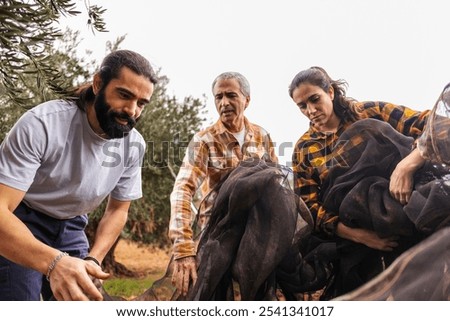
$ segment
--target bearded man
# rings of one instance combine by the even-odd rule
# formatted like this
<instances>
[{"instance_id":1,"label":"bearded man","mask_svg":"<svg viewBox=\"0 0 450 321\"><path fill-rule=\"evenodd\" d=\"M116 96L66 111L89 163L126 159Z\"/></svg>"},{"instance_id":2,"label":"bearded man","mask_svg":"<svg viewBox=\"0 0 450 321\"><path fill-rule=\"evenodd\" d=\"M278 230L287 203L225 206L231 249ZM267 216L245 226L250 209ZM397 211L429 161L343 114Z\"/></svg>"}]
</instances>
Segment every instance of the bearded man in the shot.
<instances>
[{"instance_id":1,"label":"bearded man","mask_svg":"<svg viewBox=\"0 0 450 321\"><path fill-rule=\"evenodd\" d=\"M91 83L78 88L70 99L48 101L27 111L14 126L0 147L0 240L0 300L37 300L55 298L59 300L101 300L102 296L92 280L108 278L108 274L102 271L101 262L118 237L126 222L131 201L141 197L141 166L145 149L145 142L134 126L152 95L157 78L148 60L139 54L128 50L118 50L106 56ZM91 248L84 231L88 221L87 215L99 206L108 197L106 209L97 229L94 243Z\"/></svg>"}]
</instances>

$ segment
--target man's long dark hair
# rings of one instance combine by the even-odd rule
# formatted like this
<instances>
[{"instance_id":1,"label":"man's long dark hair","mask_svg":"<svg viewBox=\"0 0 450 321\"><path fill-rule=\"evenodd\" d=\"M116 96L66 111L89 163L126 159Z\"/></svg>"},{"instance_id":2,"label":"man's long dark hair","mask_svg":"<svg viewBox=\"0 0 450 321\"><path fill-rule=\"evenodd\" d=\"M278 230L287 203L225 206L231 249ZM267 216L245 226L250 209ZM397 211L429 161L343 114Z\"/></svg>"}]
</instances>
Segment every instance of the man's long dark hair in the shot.
<instances>
[{"instance_id":1,"label":"man's long dark hair","mask_svg":"<svg viewBox=\"0 0 450 321\"><path fill-rule=\"evenodd\" d=\"M146 77L154 84L158 83L158 79L149 61L141 55L133 51L127 50L117 50L106 56L103 61L98 72L102 82L102 88L105 88L111 80L119 77L120 72L123 67L127 67L137 74ZM84 111L87 104L93 102L95 98L92 86L92 83L88 83L75 88L70 94L68 99L75 101L79 108Z\"/></svg>"}]
</instances>

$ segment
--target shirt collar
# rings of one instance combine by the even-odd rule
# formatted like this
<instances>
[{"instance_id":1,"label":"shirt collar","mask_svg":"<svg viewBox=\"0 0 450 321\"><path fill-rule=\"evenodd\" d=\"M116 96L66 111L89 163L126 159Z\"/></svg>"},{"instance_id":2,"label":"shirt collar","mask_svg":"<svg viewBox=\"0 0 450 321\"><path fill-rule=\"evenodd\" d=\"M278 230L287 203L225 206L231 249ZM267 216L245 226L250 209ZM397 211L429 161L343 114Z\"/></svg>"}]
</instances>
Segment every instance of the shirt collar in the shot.
<instances>
[{"instance_id":1,"label":"shirt collar","mask_svg":"<svg viewBox=\"0 0 450 321\"><path fill-rule=\"evenodd\" d=\"M310 123L310 127L308 131L311 138L323 139L329 136L336 134L339 136L351 123L352 122L345 122L341 121L336 132L337 133L327 132L322 132L318 130Z\"/></svg>"},{"instance_id":2,"label":"shirt collar","mask_svg":"<svg viewBox=\"0 0 450 321\"><path fill-rule=\"evenodd\" d=\"M214 125L214 130L216 135L221 135L219 134L227 133L232 134L229 131L219 119ZM253 131L254 133L253 127L246 117L244 115L244 126L246 130L246 135L250 135L250 137L253 137Z\"/></svg>"}]
</instances>

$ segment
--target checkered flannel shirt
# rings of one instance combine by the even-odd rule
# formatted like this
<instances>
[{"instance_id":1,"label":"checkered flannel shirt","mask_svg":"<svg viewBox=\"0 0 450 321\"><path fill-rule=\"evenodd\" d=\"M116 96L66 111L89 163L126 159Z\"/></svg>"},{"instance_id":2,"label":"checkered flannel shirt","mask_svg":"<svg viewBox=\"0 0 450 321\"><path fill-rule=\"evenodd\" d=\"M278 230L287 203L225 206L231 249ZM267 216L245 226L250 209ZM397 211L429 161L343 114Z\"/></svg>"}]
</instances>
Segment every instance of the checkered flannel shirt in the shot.
<instances>
[{"instance_id":1,"label":"checkered flannel shirt","mask_svg":"<svg viewBox=\"0 0 450 321\"><path fill-rule=\"evenodd\" d=\"M173 253L175 259L195 255L195 244L193 238L193 225L196 215L191 209L191 204L199 188L201 192L201 199L208 195L199 212L203 227L207 220L214 198L213 193L209 194L227 173L238 165L240 161L255 158L263 159L273 162L278 162L270 136L262 127L251 123L245 118L244 120L246 132L243 146L239 146L238 141L224 126L220 120L210 127L194 135L187 149L170 197L171 205L171 215L169 229L169 236L173 243Z\"/></svg>"}]
</instances>

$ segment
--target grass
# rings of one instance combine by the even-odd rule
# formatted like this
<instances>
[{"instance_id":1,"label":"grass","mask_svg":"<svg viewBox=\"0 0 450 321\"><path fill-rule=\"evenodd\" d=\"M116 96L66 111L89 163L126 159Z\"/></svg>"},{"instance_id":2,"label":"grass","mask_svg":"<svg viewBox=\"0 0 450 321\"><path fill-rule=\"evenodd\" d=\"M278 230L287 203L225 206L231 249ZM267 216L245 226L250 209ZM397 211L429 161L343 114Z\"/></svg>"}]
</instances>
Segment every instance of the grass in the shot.
<instances>
[{"instance_id":1,"label":"grass","mask_svg":"<svg viewBox=\"0 0 450 321\"><path fill-rule=\"evenodd\" d=\"M154 276L149 275L144 278L116 278L110 279L105 281L103 285L108 294L112 296L117 296L122 297L126 299L131 299L141 294L151 287L155 280Z\"/></svg>"}]
</instances>

